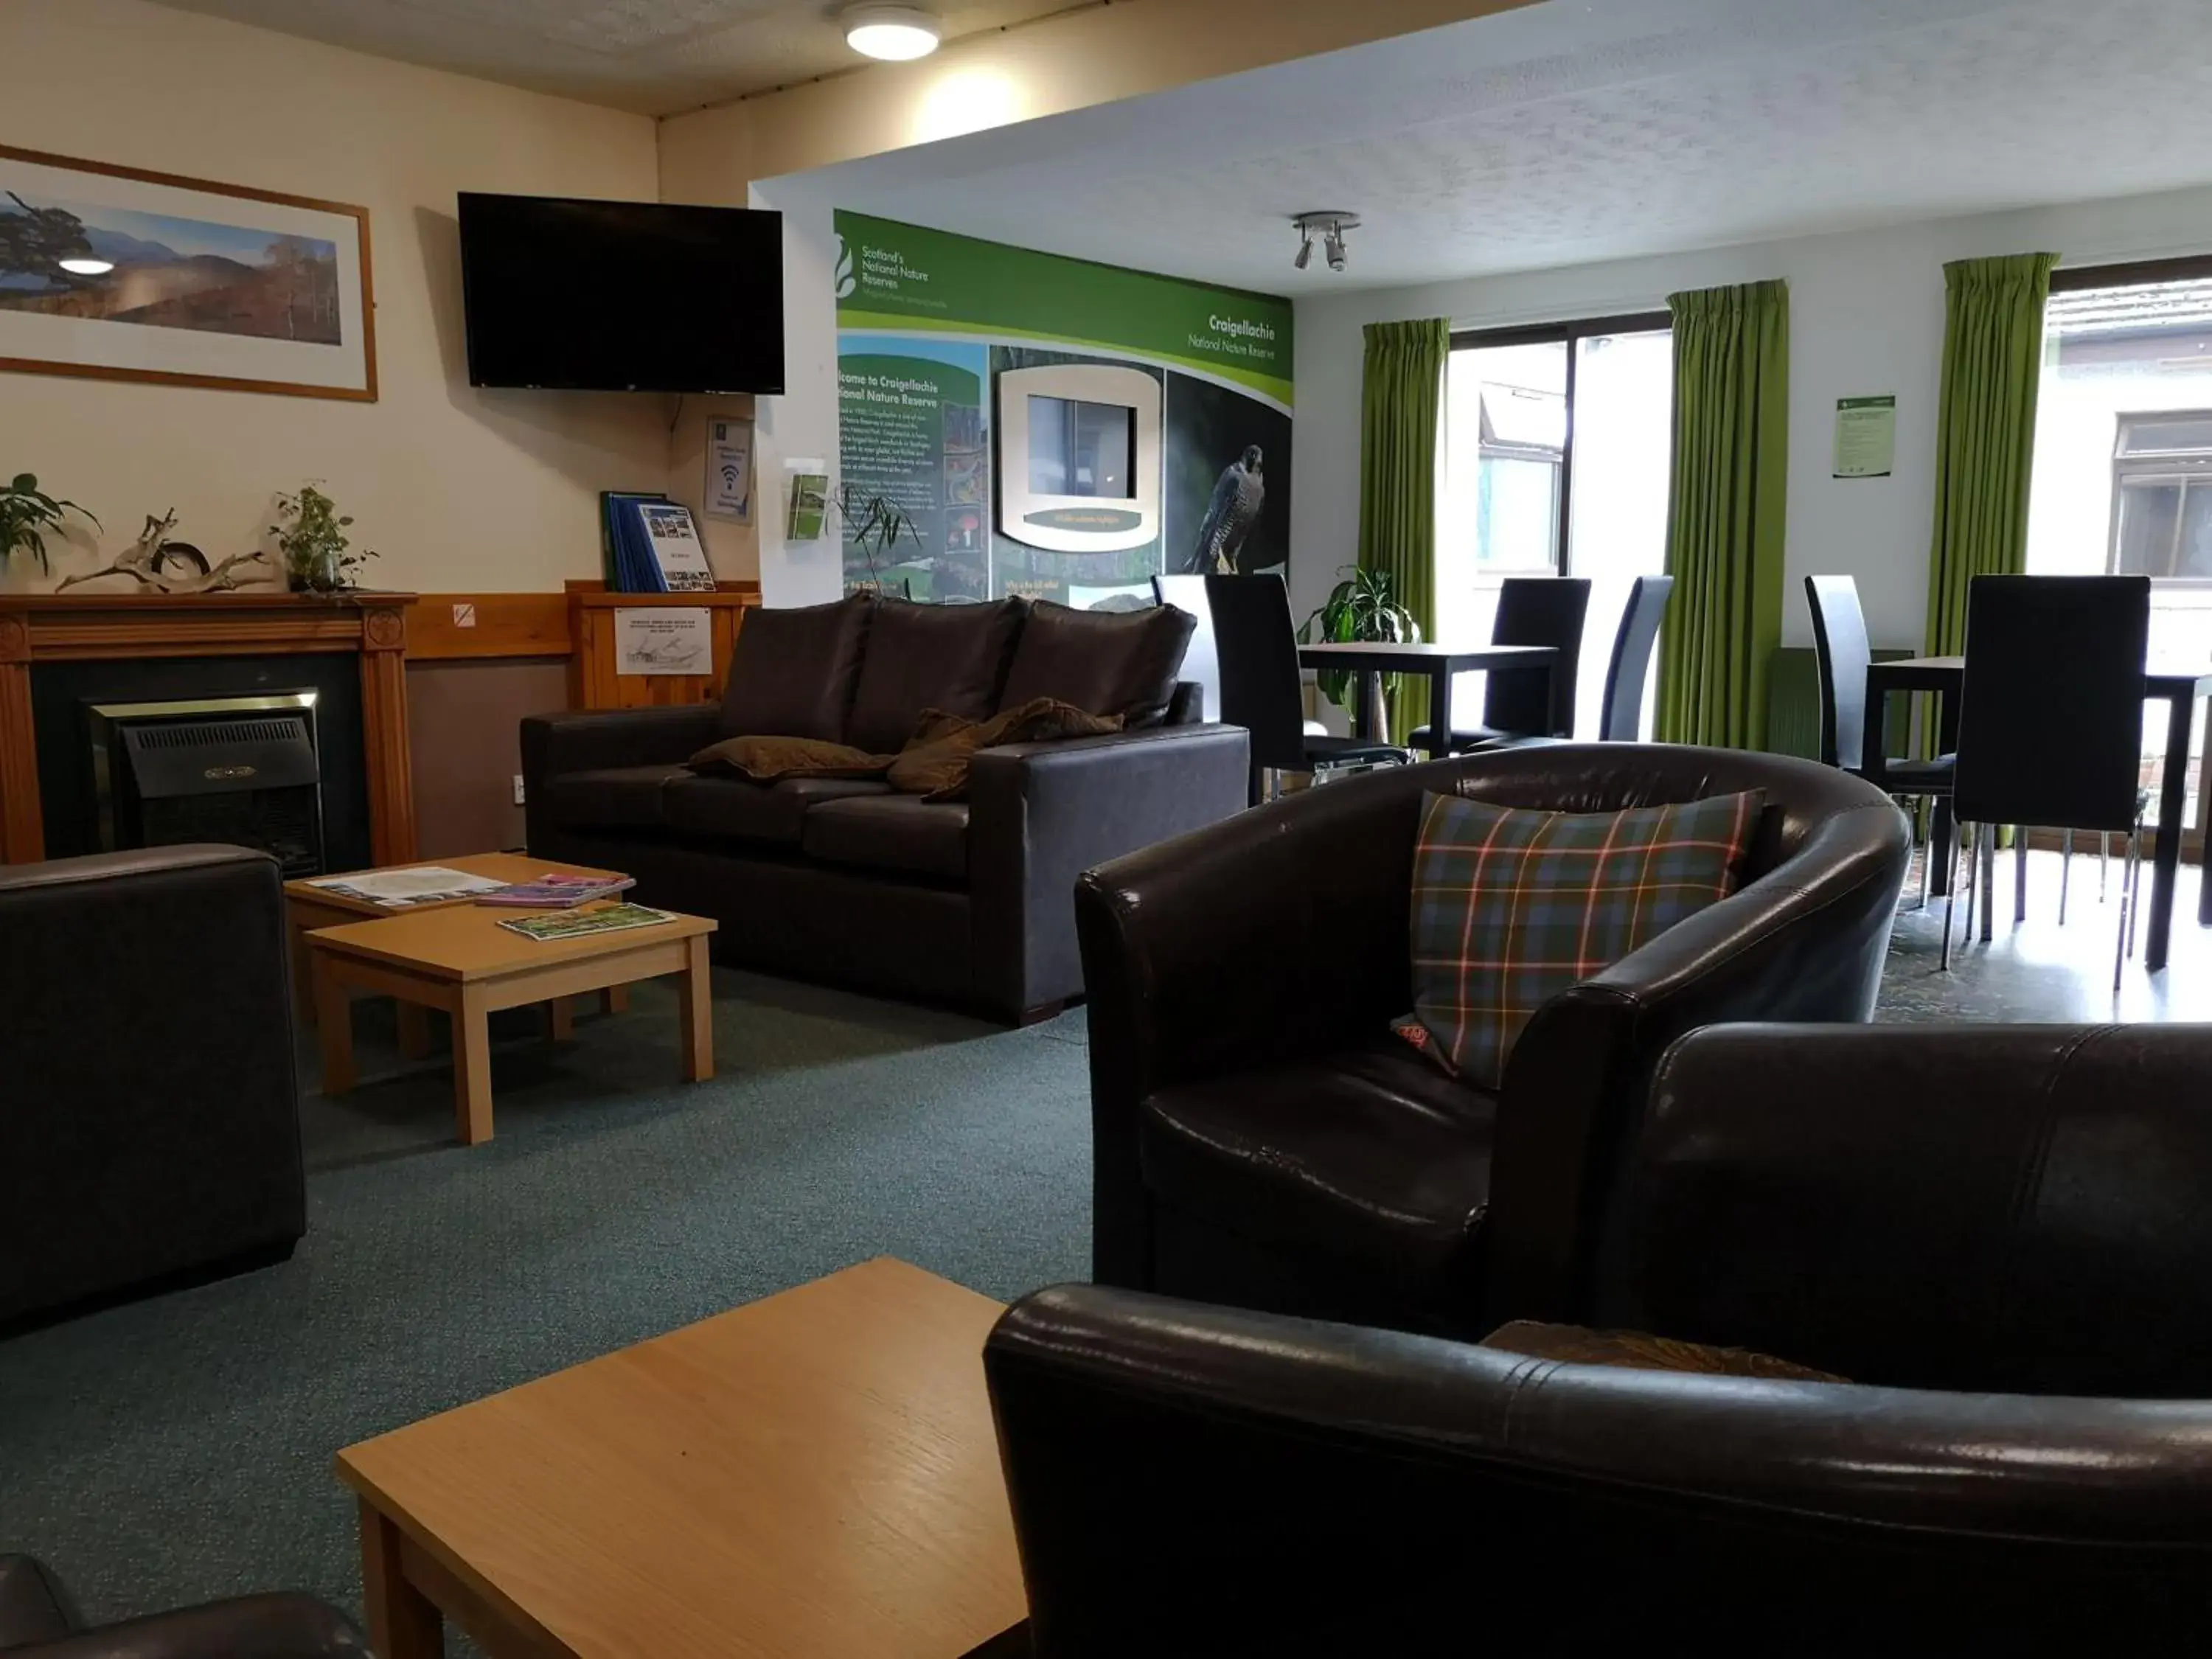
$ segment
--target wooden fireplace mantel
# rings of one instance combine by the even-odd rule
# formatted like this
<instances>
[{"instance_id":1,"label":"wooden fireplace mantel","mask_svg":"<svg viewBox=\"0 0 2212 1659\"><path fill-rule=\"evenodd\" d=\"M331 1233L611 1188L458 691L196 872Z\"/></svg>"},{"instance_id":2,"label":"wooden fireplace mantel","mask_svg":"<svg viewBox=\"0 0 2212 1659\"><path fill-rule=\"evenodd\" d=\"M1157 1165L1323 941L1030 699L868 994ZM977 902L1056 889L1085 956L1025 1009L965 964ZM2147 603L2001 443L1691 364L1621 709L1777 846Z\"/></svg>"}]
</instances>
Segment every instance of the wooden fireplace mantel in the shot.
<instances>
[{"instance_id":1,"label":"wooden fireplace mantel","mask_svg":"<svg viewBox=\"0 0 2212 1659\"><path fill-rule=\"evenodd\" d=\"M377 865L407 862L416 852L404 657L410 593L358 592L328 597L269 591L208 594L0 593L0 862L29 862L45 855L31 684L31 667L40 662L107 659L336 654L359 656L372 854Z\"/></svg>"}]
</instances>

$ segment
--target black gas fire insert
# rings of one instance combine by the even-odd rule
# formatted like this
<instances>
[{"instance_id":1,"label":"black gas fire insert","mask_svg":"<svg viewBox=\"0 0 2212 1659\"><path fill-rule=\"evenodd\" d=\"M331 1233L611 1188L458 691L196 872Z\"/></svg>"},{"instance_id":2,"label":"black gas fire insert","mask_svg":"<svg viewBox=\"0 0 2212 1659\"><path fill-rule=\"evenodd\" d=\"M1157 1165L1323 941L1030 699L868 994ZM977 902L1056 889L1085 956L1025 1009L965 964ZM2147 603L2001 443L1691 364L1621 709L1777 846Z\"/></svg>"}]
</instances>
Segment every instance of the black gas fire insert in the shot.
<instances>
[{"instance_id":1,"label":"black gas fire insert","mask_svg":"<svg viewBox=\"0 0 2212 1659\"><path fill-rule=\"evenodd\" d=\"M319 873L325 869L315 690L157 702L86 704L101 844L108 850L208 841L256 847L277 857L288 878Z\"/></svg>"}]
</instances>

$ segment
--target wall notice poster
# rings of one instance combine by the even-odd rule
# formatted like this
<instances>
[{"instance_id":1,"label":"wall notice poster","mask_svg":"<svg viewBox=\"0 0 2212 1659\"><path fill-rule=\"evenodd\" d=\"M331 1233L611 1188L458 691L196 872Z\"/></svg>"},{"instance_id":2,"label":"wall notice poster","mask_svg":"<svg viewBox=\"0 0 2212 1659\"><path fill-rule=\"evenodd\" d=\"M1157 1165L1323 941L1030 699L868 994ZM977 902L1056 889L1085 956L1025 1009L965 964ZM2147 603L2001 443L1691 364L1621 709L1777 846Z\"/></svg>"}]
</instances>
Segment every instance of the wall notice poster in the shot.
<instances>
[{"instance_id":1,"label":"wall notice poster","mask_svg":"<svg viewBox=\"0 0 2212 1659\"><path fill-rule=\"evenodd\" d=\"M618 675L704 675L712 672L711 622L708 609L688 607L619 608L613 612Z\"/></svg>"},{"instance_id":2,"label":"wall notice poster","mask_svg":"<svg viewBox=\"0 0 2212 1659\"><path fill-rule=\"evenodd\" d=\"M1139 273L843 212L837 213L841 482L903 507L920 532L920 547L902 541L873 561L846 538L843 570L848 590L871 586L927 600L988 599L1017 593L1095 609L1148 605L1155 574L1279 570L1287 563L1292 398L1292 308L1285 299Z\"/></svg>"},{"instance_id":3,"label":"wall notice poster","mask_svg":"<svg viewBox=\"0 0 2212 1659\"><path fill-rule=\"evenodd\" d=\"M708 423L703 510L709 515L750 523L752 475L753 424L748 420L714 420Z\"/></svg>"},{"instance_id":4,"label":"wall notice poster","mask_svg":"<svg viewBox=\"0 0 2212 1659\"><path fill-rule=\"evenodd\" d=\"M1896 401L1894 394L1838 399L1832 475L1836 479L1890 477L1893 468Z\"/></svg>"}]
</instances>

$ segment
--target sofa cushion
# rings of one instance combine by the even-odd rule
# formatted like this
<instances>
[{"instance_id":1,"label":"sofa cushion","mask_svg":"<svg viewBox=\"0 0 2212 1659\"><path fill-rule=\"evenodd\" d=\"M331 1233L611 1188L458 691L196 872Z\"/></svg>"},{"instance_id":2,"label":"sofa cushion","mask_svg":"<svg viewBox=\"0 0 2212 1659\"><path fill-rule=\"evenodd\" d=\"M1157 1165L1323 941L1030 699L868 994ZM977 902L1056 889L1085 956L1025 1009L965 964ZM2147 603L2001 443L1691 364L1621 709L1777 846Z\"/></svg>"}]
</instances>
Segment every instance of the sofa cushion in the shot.
<instances>
[{"instance_id":1,"label":"sofa cushion","mask_svg":"<svg viewBox=\"0 0 2212 1659\"><path fill-rule=\"evenodd\" d=\"M1172 606L1154 606L1126 613L1081 611L1045 601L1036 602L1023 629L999 700L1000 708L1011 708L1040 697L1052 697L1100 716L1121 715L1132 728L1162 721L1174 696L1176 679L1195 624L1194 617Z\"/></svg>"},{"instance_id":2,"label":"sofa cushion","mask_svg":"<svg viewBox=\"0 0 2212 1659\"><path fill-rule=\"evenodd\" d=\"M884 776L894 788L903 793L921 794L932 802L957 800L965 795L975 755L986 748L1021 744L1057 742L1081 737L1108 735L1123 729L1121 717L1097 717L1069 704L1042 697L979 722L934 710L928 711L909 743L890 763Z\"/></svg>"},{"instance_id":3,"label":"sofa cushion","mask_svg":"<svg viewBox=\"0 0 2212 1659\"><path fill-rule=\"evenodd\" d=\"M798 850L805 817L810 808L822 802L889 792L886 785L875 781L794 778L768 786L726 776L697 776L684 772L669 784L663 802L668 827L682 834L746 841Z\"/></svg>"},{"instance_id":4,"label":"sofa cushion","mask_svg":"<svg viewBox=\"0 0 2212 1659\"><path fill-rule=\"evenodd\" d=\"M843 741L873 604L869 595L856 594L841 601L820 605L786 609L752 608L745 611L734 643L721 713L721 729L726 735L783 736Z\"/></svg>"},{"instance_id":5,"label":"sofa cushion","mask_svg":"<svg viewBox=\"0 0 2212 1659\"><path fill-rule=\"evenodd\" d=\"M819 739L769 736L739 736L723 738L694 753L685 763L690 770L705 775L734 775L757 783L772 783L793 777L863 779L882 777L890 764L890 754L871 754L852 746Z\"/></svg>"},{"instance_id":6,"label":"sofa cushion","mask_svg":"<svg viewBox=\"0 0 2212 1659\"><path fill-rule=\"evenodd\" d=\"M1456 797L1428 793L1415 849L1412 898L1413 1016L1401 1030L1415 1046L1479 1087L1498 1088L1513 1045L1538 1007L1733 891L1747 860L1765 803L1762 791L1607 813L1573 813L1512 809Z\"/></svg>"},{"instance_id":7,"label":"sofa cushion","mask_svg":"<svg viewBox=\"0 0 2212 1659\"><path fill-rule=\"evenodd\" d=\"M658 829L664 824L662 794L668 781L691 776L684 767L672 763L558 773L544 782L542 806L553 823L567 829Z\"/></svg>"},{"instance_id":8,"label":"sofa cushion","mask_svg":"<svg viewBox=\"0 0 2212 1659\"><path fill-rule=\"evenodd\" d=\"M969 807L958 803L933 803L907 796L834 800L813 807L806 813L802 848L809 857L831 862L965 884L969 875L968 850Z\"/></svg>"},{"instance_id":9,"label":"sofa cushion","mask_svg":"<svg viewBox=\"0 0 2212 1659\"><path fill-rule=\"evenodd\" d=\"M979 721L993 714L1029 605L1018 598L991 605L924 605L896 600L878 601L871 621L848 732L850 743L874 753L894 754L913 736L924 711L933 709Z\"/></svg>"},{"instance_id":10,"label":"sofa cushion","mask_svg":"<svg viewBox=\"0 0 2212 1659\"><path fill-rule=\"evenodd\" d=\"M1314 1252L1386 1279L1409 1304L1446 1305L1472 1291L1489 1190L1495 1099L1446 1077L1388 1036L1320 1059L1161 1090L1144 1101L1137 1128L1146 1185L1160 1199L1249 1238L1296 1252Z\"/></svg>"}]
</instances>

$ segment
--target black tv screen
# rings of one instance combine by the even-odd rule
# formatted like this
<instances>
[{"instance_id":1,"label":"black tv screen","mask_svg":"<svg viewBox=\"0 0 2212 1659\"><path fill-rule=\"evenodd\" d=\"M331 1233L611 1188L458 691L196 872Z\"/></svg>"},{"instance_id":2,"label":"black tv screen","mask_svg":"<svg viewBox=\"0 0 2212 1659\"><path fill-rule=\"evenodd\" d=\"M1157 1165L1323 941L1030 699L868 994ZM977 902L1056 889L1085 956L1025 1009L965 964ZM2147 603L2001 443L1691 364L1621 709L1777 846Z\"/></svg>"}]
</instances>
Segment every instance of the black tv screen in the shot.
<instances>
[{"instance_id":1,"label":"black tv screen","mask_svg":"<svg viewBox=\"0 0 2212 1659\"><path fill-rule=\"evenodd\" d=\"M784 392L781 216L773 211L462 192L459 210L469 375L472 386L706 393Z\"/></svg>"}]
</instances>

